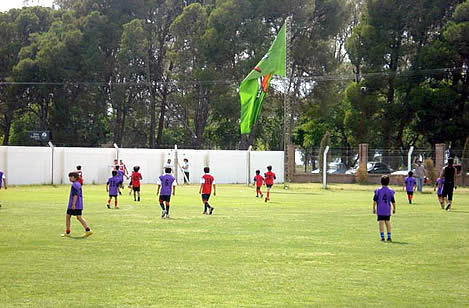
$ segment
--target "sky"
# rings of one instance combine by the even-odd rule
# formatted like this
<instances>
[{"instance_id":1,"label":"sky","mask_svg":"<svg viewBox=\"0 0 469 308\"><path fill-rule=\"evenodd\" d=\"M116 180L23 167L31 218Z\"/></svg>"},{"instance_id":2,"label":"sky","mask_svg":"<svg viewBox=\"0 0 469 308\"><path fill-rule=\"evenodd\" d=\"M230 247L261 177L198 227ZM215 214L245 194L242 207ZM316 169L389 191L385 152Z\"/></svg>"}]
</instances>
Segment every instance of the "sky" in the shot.
<instances>
[{"instance_id":1,"label":"sky","mask_svg":"<svg viewBox=\"0 0 469 308\"><path fill-rule=\"evenodd\" d=\"M12 8L19 8L23 7L23 4L24 0L0 0L0 11L7 11ZM31 6L32 5L36 5L47 6L51 7L52 5L53 0L29 0L26 2L29 2Z\"/></svg>"}]
</instances>

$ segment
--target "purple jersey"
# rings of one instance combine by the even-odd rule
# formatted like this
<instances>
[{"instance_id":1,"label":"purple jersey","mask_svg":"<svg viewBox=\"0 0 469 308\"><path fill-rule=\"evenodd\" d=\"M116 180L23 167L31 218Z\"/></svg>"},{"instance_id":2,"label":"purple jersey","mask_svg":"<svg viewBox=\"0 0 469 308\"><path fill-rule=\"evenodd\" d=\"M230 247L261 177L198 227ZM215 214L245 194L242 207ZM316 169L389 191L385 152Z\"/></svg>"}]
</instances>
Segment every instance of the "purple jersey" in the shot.
<instances>
[{"instance_id":1,"label":"purple jersey","mask_svg":"<svg viewBox=\"0 0 469 308\"><path fill-rule=\"evenodd\" d=\"M73 202L73 198L75 195L78 196L75 205L75 209L83 209L83 204L82 189L81 184L77 181L76 181L72 183L69 200L68 209L71 209L72 207Z\"/></svg>"},{"instance_id":2,"label":"purple jersey","mask_svg":"<svg viewBox=\"0 0 469 308\"><path fill-rule=\"evenodd\" d=\"M116 176L110 177L107 182L107 183L109 186L109 196L117 196L118 194L118 186L121 180L119 176L117 174Z\"/></svg>"},{"instance_id":3,"label":"purple jersey","mask_svg":"<svg viewBox=\"0 0 469 308\"><path fill-rule=\"evenodd\" d=\"M391 214L391 203L395 203L394 195L394 191L386 186L384 186L380 188L375 190L374 196L373 200L377 202L377 215L380 216L390 216Z\"/></svg>"},{"instance_id":4,"label":"purple jersey","mask_svg":"<svg viewBox=\"0 0 469 308\"><path fill-rule=\"evenodd\" d=\"M172 187L175 186L175 177L170 174L165 174L160 176L158 180L158 185L161 185L160 195L171 195L172 191Z\"/></svg>"},{"instance_id":5,"label":"purple jersey","mask_svg":"<svg viewBox=\"0 0 469 308\"><path fill-rule=\"evenodd\" d=\"M117 170L117 176L119 180L120 183L123 182L124 172L120 170Z\"/></svg>"},{"instance_id":6,"label":"purple jersey","mask_svg":"<svg viewBox=\"0 0 469 308\"><path fill-rule=\"evenodd\" d=\"M0 188L2 188L3 181L4 177L4 173L1 169L0 172Z\"/></svg>"},{"instance_id":7,"label":"purple jersey","mask_svg":"<svg viewBox=\"0 0 469 308\"><path fill-rule=\"evenodd\" d=\"M439 196L443 195L442 194L445 181L445 179L443 178L438 178L436 181L437 186L438 184L437 195Z\"/></svg>"},{"instance_id":8,"label":"purple jersey","mask_svg":"<svg viewBox=\"0 0 469 308\"><path fill-rule=\"evenodd\" d=\"M405 177L404 184L405 182L406 187L406 191L408 192L412 192L414 191L414 187L416 183L416 179L413 177Z\"/></svg>"}]
</instances>

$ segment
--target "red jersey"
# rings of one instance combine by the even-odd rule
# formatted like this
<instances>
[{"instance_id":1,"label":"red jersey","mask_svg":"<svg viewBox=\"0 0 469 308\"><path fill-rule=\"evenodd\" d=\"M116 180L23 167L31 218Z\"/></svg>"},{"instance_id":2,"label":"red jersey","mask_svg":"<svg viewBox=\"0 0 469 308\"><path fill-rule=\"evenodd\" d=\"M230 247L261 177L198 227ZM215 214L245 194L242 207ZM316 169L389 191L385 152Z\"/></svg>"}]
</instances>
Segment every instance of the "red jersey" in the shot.
<instances>
[{"instance_id":1,"label":"red jersey","mask_svg":"<svg viewBox=\"0 0 469 308\"><path fill-rule=\"evenodd\" d=\"M204 174L201 178L202 190L202 194L211 194L212 186L212 184L216 184L215 183L214 177L209 174Z\"/></svg>"},{"instance_id":2,"label":"red jersey","mask_svg":"<svg viewBox=\"0 0 469 308\"><path fill-rule=\"evenodd\" d=\"M133 187L140 187L140 180L142 179L142 175L138 172L133 171L131 175L131 182Z\"/></svg>"},{"instance_id":3,"label":"red jersey","mask_svg":"<svg viewBox=\"0 0 469 308\"><path fill-rule=\"evenodd\" d=\"M78 179L76 180L81 184L79 185L83 185L83 180L82 171L80 170L81 171L77 171L78 175Z\"/></svg>"},{"instance_id":4,"label":"red jersey","mask_svg":"<svg viewBox=\"0 0 469 308\"><path fill-rule=\"evenodd\" d=\"M255 182L257 187L261 187L263 185L264 179L261 175L256 175L254 178L254 182Z\"/></svg>"},{"instance_id":5,"label":"red jersey","mask_svg":"<svg viewBox=\"0 0 469 308\"><path fill-rule=\"evenodd\" d=\"M268 172L264 174L265 178L265 184L268 185L272 185L274 184L274 180L276 179L275 173L271 171L268 171Z\"/></svg>"}]
</instances>

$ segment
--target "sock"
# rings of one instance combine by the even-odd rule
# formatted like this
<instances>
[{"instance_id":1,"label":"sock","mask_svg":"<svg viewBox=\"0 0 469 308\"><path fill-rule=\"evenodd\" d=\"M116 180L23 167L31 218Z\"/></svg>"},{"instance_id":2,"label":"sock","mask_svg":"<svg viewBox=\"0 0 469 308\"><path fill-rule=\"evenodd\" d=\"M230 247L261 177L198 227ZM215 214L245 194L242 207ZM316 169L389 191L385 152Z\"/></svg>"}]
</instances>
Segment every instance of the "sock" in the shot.
<instances>
[{"instance_id":1,"label":"sock","mask_svg":"<svg viewBox=\"0 0 469 308\"><path fill-rule=\"evenodd\" d=\"M267 190L267 194L266 198L269 199L270 192L268 191Z\"/></svg>"},{"instance_id":2,"label":"sock","mask_svg":"<svg viewBox=\"0 0 469 308\"><path fill-rule=\"evenodd\" d=\"M166 206L166 214L169 215L170 206L168 203Z\"/></svg>"},{"instance_id":3,"label":"sock","mask_svg":"<svg viewBox=\"0 0 469 308\"><path fill-rule=\"evenodd\" d=\"M66 232L66 234L70 234L71 230L69 229L67 229Z\"/></svg>"},{"instance_id":4,"label":"sock","mask_svg":"<svg viewBox=\"0 0 469 308\"><path fill-rule=\"evenodd\" d=\"M90 231L90 228L88 227L86 228L85 229L86 232Z\"/></svg>"},{"instance_id":5,"label":"sock","mask_svg":"<svg viewBox=\"0 0 469 308\"><path fill-rule=\"evenodd\" d=\"M208 204L208 201L206 204L208 209L209 209L213 208Z\"/></svg>"},{"instance_id":6,"label":"sock","mask_svg":"<svg viewBox=\"0 0 469 308\"><path fill-rule=\"evenodd\" d=\"M160 198L160 206L163 211L165 211L165 208L162 200Z\"/></svg>"},{"instance_id":7,"label":"sock","mask_svg":"<svg viewBox=\"0 0 469 308\"><path fill-rule=\"evenodd\" d=\"M391 237L391 232L387 232L387 238L390 239Z\"/></svg>"},{"instance_id":8,"label":"sock","mask_svg":"<svg viewBox=\"0 0 469 308\"><path fill-rule=\"evenodd\" d=\"M207 212L207 203L204 203L204 212Z\"/></svg>"},{"instance_id":9,"label":"sock","mask_svg":"<svg viewBox=\"0 0 469 308\"><path fill-rule=\"evenodd\" d=\"M109 199L107 203L109 205L111 203L111 199Z\"/></svg>"},{"instance_id":10,"label":"sock","mask_svg":"<svg viewBox=\"0 0 469 308\"><path fill-rule=\"evenodd\" d=\"M384 240L384 232L380 232L381 239Z\"/></svg>"},{"instance_id":11,"label":"sock","mask_svg":"<svg viewBox=\"0 0 469 308\"><path fill-rule=\"evenodd\" d=\"M114 203L115 205L116 208L118 204L117 199L116 199Z\"/></svg>"}]
</instances>

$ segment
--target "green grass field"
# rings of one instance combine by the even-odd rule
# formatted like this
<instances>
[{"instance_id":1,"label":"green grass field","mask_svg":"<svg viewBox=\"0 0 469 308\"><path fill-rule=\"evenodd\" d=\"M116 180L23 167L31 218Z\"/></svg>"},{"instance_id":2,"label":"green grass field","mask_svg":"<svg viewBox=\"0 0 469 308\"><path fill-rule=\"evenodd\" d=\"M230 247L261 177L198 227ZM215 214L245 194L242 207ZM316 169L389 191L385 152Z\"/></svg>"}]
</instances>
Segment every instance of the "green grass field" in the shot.
<instances>
[{"instance_id":1,"label":"green grass field","mask_svg":"<svg viewBox=\"0 0 469 308\"><path fill-rule=\"evenodd\" d=\"M376 217L371 213L373 186L333 185L326 191L321 190L319 185L297 184L284 191L281 184L274 187L269 205L255 198L255 190L242 185L218 185L218 194L211 202L215 209L213 216L203 216L197 186L179 186L172 201L171 219L163 220L156 202L155 185L145 185L142 189L142 202L136 204L126 193L120 200L120 210L108 210L105 205L107 196L103 185L84 187L85 208L83 216L95 232L87 239L62 237L69 186L35 186L11 187L0 192L0 306L61 307L105 306L216 307L270 306L275 307L331 306L344 307L382 306L387 307L469 307L469 189L457 189L452 212L442 211L432 190L426 187L428 193L416 194L413 206L409 206L402 188L396 188L397 213L392 219L394 243L380 243ZM72 219L72 235L78 236L84 232L80 224Z\"/></svg>"}]
</instances>

